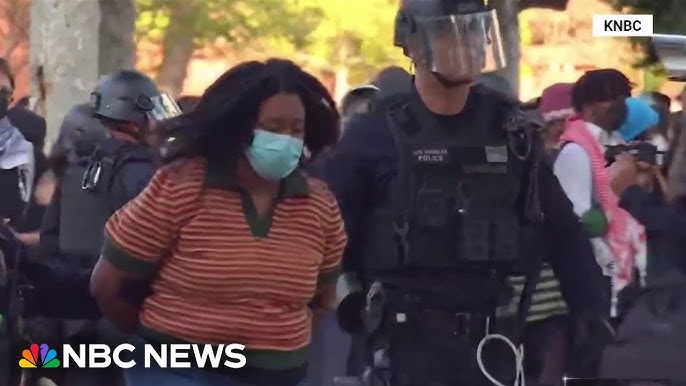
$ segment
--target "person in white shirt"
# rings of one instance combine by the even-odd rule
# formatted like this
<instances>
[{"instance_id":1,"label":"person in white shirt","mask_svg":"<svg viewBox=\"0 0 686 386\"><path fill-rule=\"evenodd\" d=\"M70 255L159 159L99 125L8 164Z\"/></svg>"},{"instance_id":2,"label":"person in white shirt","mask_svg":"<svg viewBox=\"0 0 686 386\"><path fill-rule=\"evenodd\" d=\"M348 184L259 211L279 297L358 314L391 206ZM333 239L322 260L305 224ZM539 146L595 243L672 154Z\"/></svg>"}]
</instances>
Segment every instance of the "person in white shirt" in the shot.
<instances>
[{"instance_id":1,"label":"person in white shirt","mask_svg":"<svg viewBox=\"0 0 686 386\"><path fill-rule=\"evenodd\" d=\"M577 81L571 91L571 103L574 110L578 112L587 129L602 146L604 151L606 146L616 145L624 142L621 136L617 131L626 115L626 107L623 101L631 95L631 83L625 75L615 69L602 69L588 72ZM554 171L567 195L573 205L575 213L581 218L597 205L596 190L593 185L593 177L591 159L583 147L576 143L570 142L563 145L554 164ZM592 241L598 262L604 268L606 275L610 274L605 267L612 261L612 254L606 243L599 237L595 237Z\"/></svg>"},{"instance_id":2,"label":"person in white shirt","mask_svg":"<svg viewBox=\"0 0 686 386\"><path fill-rule=\"evenodd\" d=\"M588 72L577 81L572 90L571 100L572 106L580 115L585 123L587 128L603 147L620 144L624 142L618 130L626 115L626 107L623 100L631 96L631 83L627 77L619 71L614 69L603 69ZM561 150L554 166L554 171L573 205L576 213L581 216L592 208L592 201L593 191L590 159L582 147L574 143L567 143Z\"/></svg>"},{"instance_id":3,"label":"person in white shirt","mask_svg":"<svg viewBox=\"0 0 686 386\"><path fill-rule=\"evenodd\" d=\"M632 83L620 72L612 68L588 72L577 81L572 89L571 100L573 107L580 115L567 121L565 131L561 137L561 150L554 164L554 171L573 206L576 214L580 217L589 233L597 261L608 278L608 285L613 293L610 311L612 317L620 316L622 309L618 297L619 290L632 281L633 265L640 261L643 265L645 258L644 228L618 205L618 200L610 188L611 169L606 169L604 154L607 147L625 142L617 130L627 121L629 104L625 101L630 97Z\"/></svg>"}]
</instances>

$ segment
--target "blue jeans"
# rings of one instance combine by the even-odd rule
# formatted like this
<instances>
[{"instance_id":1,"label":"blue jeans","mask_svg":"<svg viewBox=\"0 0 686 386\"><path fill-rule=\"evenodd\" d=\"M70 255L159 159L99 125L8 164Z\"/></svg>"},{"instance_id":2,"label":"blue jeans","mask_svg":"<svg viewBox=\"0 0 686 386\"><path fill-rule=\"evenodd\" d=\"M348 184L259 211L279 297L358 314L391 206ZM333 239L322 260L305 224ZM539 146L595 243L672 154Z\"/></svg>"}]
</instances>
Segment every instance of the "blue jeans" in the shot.
<instances>
[{"instance_id":1,"label":"blue jeans","mask_svg":"<svg viewBox=\"0 0 686 386\"><path fill-rule=\"evenodd\" d=\"M244 383L233 381L225 376L197 369L132 368L125 370L125 378L127 386L224 386L251 386ZM304 386L309 386L308 382L304 381L299 385Z\"/></svg>"},{"instance_id":2,"label":"blue jeans","mask_svg":"<svg viewBox=\"0 0 686 386\"><path fill-rule=\"evenodd\" d=\"M233 381L227 375L211 372L206 370L190 368L177 369L163 368L157 367L153 360L151 368L137 367L139 366L124 370L124 378L127 386L236 386L250 386L241 382ZM137 336L133 336L130 343L136 347L132 358L139 364L144 363L144 349L145 341Z\"/></svg>"},{"instance_id":3,"label":"blue jeans","mask_svg":"<svg viewBox=\"0 0 686 386\"><path fill-rule=\"evenodd\" d=\"M180 369L158 368L132 368L125 370L125 378L127 386L226 386L250 386L243 383L233 381L224 376L199 369Z\"/></svg>"},{"instance_id":4,"label":"blue jeans","mask_svg":"<svg viewBox=\"0 0 686 386\"><path fill-rule=\"evenodd\" d=\"M159 368L153 360L150 368L146 368L139 366L124 370L124 377L126 386L254 386L234 379L230 375L213 372L201 369L187 368L181 369ZM134 336L130 343L136 347L133 358L139 365L144 363L144 351L143 347L145 343L140 337ZM305 382L302 382L300 386L305 386Z\"/></svg>"},{"instance_id":5,"label":"blue jeans","mask_svg":"<svg viewBox=\"0 0 686 386\"><path fill-rule=\"evenodd\" d=\"M351 343L350 335L341 330L338 324L336 313L333 311L327 314L321 325L313 334L310 350L309 364L307 382L310 386L332 386L334 377L347 375L347 366Z\"/></svg>"}]
</instances>

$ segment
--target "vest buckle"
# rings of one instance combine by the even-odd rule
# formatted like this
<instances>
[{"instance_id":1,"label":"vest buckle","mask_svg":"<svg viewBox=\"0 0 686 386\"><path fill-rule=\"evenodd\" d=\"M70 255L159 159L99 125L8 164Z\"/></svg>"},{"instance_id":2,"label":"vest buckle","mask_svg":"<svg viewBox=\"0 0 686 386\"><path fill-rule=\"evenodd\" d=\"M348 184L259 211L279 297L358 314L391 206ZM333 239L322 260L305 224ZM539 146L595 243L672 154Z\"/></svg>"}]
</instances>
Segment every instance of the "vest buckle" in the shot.
<instances>
[{"instance_id":1,"label":"vest buckle","mask_svg":"<svg viewBox=\"0 0 686 386\"><path fill-rule=\"evenodd\" d=\"M98 161L92 161L88 166L82 178L82 182L81 186L82 190L95 191L101 176L102 170L102 164Z\"/></svg>"}]
</instances>

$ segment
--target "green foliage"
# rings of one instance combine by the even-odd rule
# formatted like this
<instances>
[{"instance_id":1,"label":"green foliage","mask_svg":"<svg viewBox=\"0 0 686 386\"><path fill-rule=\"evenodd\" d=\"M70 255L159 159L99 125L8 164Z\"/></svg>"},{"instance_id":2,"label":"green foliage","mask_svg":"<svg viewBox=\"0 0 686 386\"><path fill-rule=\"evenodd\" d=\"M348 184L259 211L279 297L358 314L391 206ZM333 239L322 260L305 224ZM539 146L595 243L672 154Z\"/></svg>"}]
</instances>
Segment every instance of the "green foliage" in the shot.
<instances>
[{"instance_id":1,"label":"green foliage","mask_svg":"<svg viewBox=\"0 0 686 386\"><path fill-rule=\"evenodd\" d=\"M673 33L682 34L686 33L686 21L683 16L686 12L686 3L682 0L603 0L612 5L616 10L623 11L627 11L634 14L652 14L654 19L654 31L657 33Z\"/></svg>"},{"instance_id":2,"label":"green foliage","mask_svg":"<svg viewBox=\"0 0 686 386\"><path fill-rule=\"evenodd\" d=\"M199 46L212 42L221 37L237 47L247 46L253 39L277 35L287 36L297 46L303 46L308 33L319 21L318 14L302 9L295 10L288 6L288 1L278 0L136 0L138 15L136 26L138 38L159 43L170 23L175 23L178 28L193 36Z\"/></svg>"},{"instance_id":3,"label":"green foliage","mask_svg":"<svg viewBox=\"0 0 686 386\"><path fill-rule=\"evenodd\" d=\"M655 33L680 34L686 34L686 6L686 1L682 0L602 0L611 5L615 10L633 14L652 14L654 23L653 27ZM634 45L640 47L643 51L645 55L644 60L637 64L643 67L654 65L656 58L650 48L649 39L643 38L636 38L631 40Z\"/></svg>"},{"instance_id":4,"label":"green foliage","mask_svg":"<svg viewBox=\"0 0 686 386\"><path fill-rule=\"evenodd\" d=\"M304 48L308 55L325 63L333 70L344 68L350 71L350 83L365 83L380 69L389 65L409 66L409 62L402 54L401 49L393 46L393 33L395 16L398 4L398 0L348 0L344 1L294 0L304 6L319 10L322 20L309 36L310 43Z\"/></svg>"},{"instance_id":5,"label":"green foliage","mask_svg":"<svg viewBox=\"0 0 686 386\"><path fill-rule=\"evenodd\" d=\"M659 68L652 67L645 70L644 75L644 84L643 91L659 91L662 86L667 80L666 74Z\"/></svg>"},{"instance_id":6,"label":"green foliage","mask_svg":"<svg viewBox=\"0 0 686 386\"><path fill-rule=\"evenodd\" d=\"M520 78L528 78L533 77L535 73L533 69L529 64L525 63L521 63L520 66Z\"/></svg>"},{"instance_id":7,"label":"green foliage","mask_svg":"<svg viewBox=\"0 0 686 386\"><path fill-rule=\"evenodd\" d=\"M518 15L520 30L520 44L526 46L531 45L533 41L534 34L531 28L530 20L532 17L532 13L519 13Z\"/></svg>"},{"instance_id":8,"label":"green foliage","mask_svg":"<svg viewBox=\"0 0 686 386\"><path fill-rule=\"evenodd\" d=\"M195 37L196 45L202 46L223 38L235 48L250 54L288 57L309 67L336 71L342 69L349 71L351 83L367 82L379 69L389 65L409 66L409 62L392 43L394 19L398 0L219 0L136 0L138 12L136 27L138 40L161 45L166 30L171 23ZM173 16L173 10L184 17Z\"/></svg>"}]
</instances>

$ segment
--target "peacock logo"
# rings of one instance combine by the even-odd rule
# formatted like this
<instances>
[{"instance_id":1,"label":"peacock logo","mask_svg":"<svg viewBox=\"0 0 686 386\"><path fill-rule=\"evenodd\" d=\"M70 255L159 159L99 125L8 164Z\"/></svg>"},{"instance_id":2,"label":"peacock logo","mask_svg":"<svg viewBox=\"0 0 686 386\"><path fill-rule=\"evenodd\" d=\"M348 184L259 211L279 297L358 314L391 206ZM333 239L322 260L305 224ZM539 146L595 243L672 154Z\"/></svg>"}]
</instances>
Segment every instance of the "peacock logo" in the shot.
<instances>
[{"instance_id":1,"label":"peacock logo","mask_svg":"<svg viewBox=\"0 0 686 386\"><path fill-rule=\"evenodd\" d=\"M34 344L36 343L30 345L29 349L23 350L21 358L18 363L20 368L58 368L62 365L60 361L57 357L57 353L54 349L50 349L47 344Z\"/></svg>"}]
</instances>

